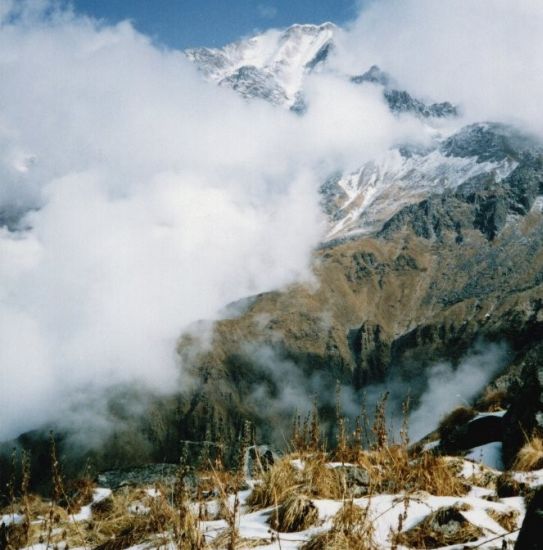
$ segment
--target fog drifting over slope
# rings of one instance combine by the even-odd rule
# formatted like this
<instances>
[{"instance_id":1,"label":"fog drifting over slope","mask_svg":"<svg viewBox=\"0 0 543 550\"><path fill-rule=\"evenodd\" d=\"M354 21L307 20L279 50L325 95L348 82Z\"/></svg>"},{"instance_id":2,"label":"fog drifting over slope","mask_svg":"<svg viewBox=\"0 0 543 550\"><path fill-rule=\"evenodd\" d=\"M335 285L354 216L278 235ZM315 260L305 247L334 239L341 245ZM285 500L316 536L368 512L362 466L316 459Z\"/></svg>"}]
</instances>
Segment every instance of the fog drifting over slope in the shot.
<instances>
[{"instance_id":1,"label":"fog drifting over slope","mask_svg":"<svg viewBox=\"0 0 543 550\"><path fill-rule=\"evenodd\" d=\"M58 418L71 408L80 393L97 393L117 383L136 382L158 391L176 390L183 385L182 371L175 355L175 341L185 327L200 318L214 318L224 303L310 277L309 256L324 230L316 191L326 175L340 167L352 167L417 130L415 121L398 121L389 114L378 91L369 86L362 90L333 77L316 77L307 85L312 110L303 118L259 102L247 103L230 91L205 83L180 52L160 49L126 23L112 27L60 10L45 2L1 2L0 39L0 214L7 220L16 212L31 210L17 224L0 230L0 383L3 400L0 440Z\"/></svg>"},{"instance_id":2,"label":"fog drifting over slope","mask_svg":"<svg viewBox=\"0 0 543 550\"><path fill-rule=\"evenodd\" d=\"M324 232L324 221L318 207L318 189L324 178L336 169L352 170L369 158L406 139L426 139L419 121L391 116L379 91L372 85L353 86L341 76L315 75L307 79L306 94L310 109L303 118L258 101L247 103L230 91L204 82L181 53L160 48L125 22L113 27L57 9L50 2L0 0L0 219L26 210L17 227L0 227L0 385L3 396L0 440L57 419L78 402L80 392L98 394L117 383L139 382L154 390L167 392L183 386L183 371L175 356L175 341L184 328L200 318L215 318L224 303L310 277L310 254ZM541 121L535 87L526 83L542 84L541 56L527 48L542 41L533 32L543 18L543 8L535 2L441 1L376 2L343 35L334 61L341 70L354 75L377 62L413 91L439 100L462 101L468 117L518 118L537 126ZM465 36L476 39L476 49Z\"/></svg>"}]
</instances>

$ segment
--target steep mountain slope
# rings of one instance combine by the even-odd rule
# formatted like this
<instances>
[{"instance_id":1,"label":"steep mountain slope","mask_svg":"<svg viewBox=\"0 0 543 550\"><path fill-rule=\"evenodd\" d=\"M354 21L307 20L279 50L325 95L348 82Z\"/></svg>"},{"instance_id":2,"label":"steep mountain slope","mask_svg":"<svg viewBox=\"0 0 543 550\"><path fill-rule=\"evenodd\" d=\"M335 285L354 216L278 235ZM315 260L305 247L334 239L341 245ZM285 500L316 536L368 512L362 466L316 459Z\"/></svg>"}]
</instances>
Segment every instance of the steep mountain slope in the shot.
<instances>
[{"instance_id":1,"label":"steep mountain slope","mask_svg":"<svg viewBox=\"0 0 543 550\"><path fill-rule=\"evenodd\" d=\"M346 230L342 238L325 243L315 255L317 287L297 286L253 298L240 315L216 323L211 347L199 347L198 340L188 335L181 340L180 353L200 378L199 402L192 411L202 411L200 403L213 403L224 417L241 414L256 419L264 439L281 439L274 426L284 426L296 407L304 409L316 394L324 407L333 408L333 387L336 381L356 391L372 383L385 382L398 390L402 399L408 391L416 401L427 384L426 369L442 359L457 364L478 341L506 343L511 350L504 363L519 369L538 343L543 332L543 212L543 163L540 146L505 126L484 124L470 127L442 143L443 156L459 148L472 165L473 175L451 180L451 184L413 204L393 206L394 213L383 215L379 229L358 234ZM502 143L491 151L480 143ZM363 211L358 219L364 224L368 214ZM504 170L497 169L495 163L503 163Z\"/></svg>"},{"instance_id":2,"label":"steep mountain slope","mask_svg":"<svg viewBox=\"0 0 543 550\"><path fill-rule=\"evenodd\" d=\"M331 175L321 186L321 205L329 220L329 231L314 256L315 284L299 285L252 297L228 308L228 314L211 328L211 335L199 325L180 337L178 350L191 383L167 399L150 396L137 387L111 393L112 413L119 423L108 442L90 454L97 468L152 461L177 461L180 440L217 441L235 445L245 419L250 418L256 425L259 440L282 445L294 411L306 411L316 398L324 416L333 414L336 380L342 385L349 407L360 400L361 390L374 383L389 383L402 399L409 390L416 401L427 386L427 368L443 359L456 365L478 341L500 342L510 346L504 365L516 376L528 360L539 361L541 352L537 344L543 334L543 147L538 140L502 123L482 122L461 128L456 107L449 103L425 103L404 90L375 65L362 75L344 75L354 85L371 83L379 88L392 113L398 116L414 116L425 124L432 139L424 149L407 144L392 149L351 172ZM304 76L314 71L325 71L334 47L334 25L296 25L284 31L274 31L219 49L198 48L185 53L210 81L233 89L249 101L264 100L304 116ZM46 453L47 440L38 434L25 434L19 442L39 450L37 458ZM138 418L123 409L123 402L142 400L144 412ZM83 461L74 455L66 468L76 471ZM446 117L457 121L444 129L435 123Z\"/></svg>"}]
</instances>

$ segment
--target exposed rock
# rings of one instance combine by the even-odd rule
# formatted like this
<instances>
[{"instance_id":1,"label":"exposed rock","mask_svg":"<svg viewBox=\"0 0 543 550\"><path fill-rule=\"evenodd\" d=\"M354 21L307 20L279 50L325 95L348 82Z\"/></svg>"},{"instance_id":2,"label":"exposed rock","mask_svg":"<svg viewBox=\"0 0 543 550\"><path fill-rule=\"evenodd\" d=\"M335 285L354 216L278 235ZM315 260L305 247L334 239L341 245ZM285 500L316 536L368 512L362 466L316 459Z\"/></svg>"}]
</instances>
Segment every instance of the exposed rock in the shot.
<instances>
[{"instance_id":1,"label":"exposed rock","mask_svg":"<svg viewBox=\"0 0 543 550\"><path fill-rule=\"evenodd\" d=\"M483 417L474 419L457 427L445 438L441 440L441 447L445 452L454 454L460 451L466 450L493 442L502 441L503 431L503 420L500 416L489 415Z\"/></svg>"},{"instance_id":2,"label":"exposed rock","mask_svg":"<svg viewBox=\"0 0 543 550\"><path fill-rule=\"evenodd\" d=\"M511 474L510 472L506 472L501 474L496 481L496 493L499 498L506 498L520 496L526 496L532 492L529 486L525 483L517 481Z\"/></svg>"},{"instance_id":3,"label":"exposed rock","mask_svg":"<svg viewBox=\"0 0 543 550\"><path fill-rule=\"evenodd\" d=\"M534 495L529 505L518 537L515 546L515 550L540 550L542 546L543 520L543 488L540 488Z\"/></svg>"},{"instance_id":4,"label":"exposed rock","mask_svg":"<svg viewBox=\"0 0 543 550\"><path fill-rule=\"evenodd\" d=\"M113 470L100 473L97 477L97 481L99 486L112 489L116 489L123 486L139 486L152 485L159 483L172 486L175 482L178 471L178 466L174 464L151 464L134 468L130 468L119 470Z\"/></svg>"},{"instance_id":5,"label":"exposed rock","mask_svg":"<svg viewBox=\"0 0 543 550\"><path fill-rule=\"evenodd\" d=\"M345 477L345 482L350 494L353 498L360 498L370 493L370 483L371 481L369 473L363 468L357 466L345 465L336 468L336 471Z\"/></svg>"},{"instance_id":6,"label":"exposed rock","mask_svg":"<svg viewBox=\"0 0 543 550\"><path fill-rule=\"evenodd\" d=\"M268 446L264 445L260 445L256 446L252 446L247 449L245 461L245 474L246 478L251 478L260 475L260 471L266 471L278 460L278 454Z\"/></svg>"},{"instance_id":7,"label":"exposed rock","mask_svg":"<svg viewBox=\"0 0 543 550\"><path fill-rule=\"evenodd\" d=\"M521 376L522 384L517 387L515 399L504 418L504 457L507 465L511 465L520 449L532 435L543 435L543 365L541 361L543 346L539 346L530 353Z\"/></svg>"},{"instance_id":8,"label":"exposed rock","mask_svg":"<svg viewBox=\"0 0 543 550\"><path fill-rule=\"evenodd\" d=\"M458 506L451 506L441 508L432 513L428 516L420 523L411 529L397 536L397 542L410 547L437 548L445 546L463 544L475 541L483 535L482 530L468 521L461 512L465 510Z\"/></svg>"}]
</instances>

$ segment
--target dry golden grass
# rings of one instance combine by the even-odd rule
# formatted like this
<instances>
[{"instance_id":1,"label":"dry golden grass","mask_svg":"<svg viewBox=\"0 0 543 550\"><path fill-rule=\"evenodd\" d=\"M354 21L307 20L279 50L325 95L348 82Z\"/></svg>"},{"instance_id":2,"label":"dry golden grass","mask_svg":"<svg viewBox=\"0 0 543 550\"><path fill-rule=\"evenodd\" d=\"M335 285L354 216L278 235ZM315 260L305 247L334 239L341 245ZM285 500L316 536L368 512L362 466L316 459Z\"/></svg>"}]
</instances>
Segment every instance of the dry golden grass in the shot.
<instances>
[{"instance_id":1,"label":"dry golden grass","mask_svg":"<svg viewBox=\"0 0 543 550\"><path fill-rule=\"evenodd\" d=\"M246 538L238 538L233 545L231 539L231 534L228 529L226 530L216 537L210 545L212 549L222 550L226 549L231 550L241 550L250 549L262 546L268 546L272 540L268 539Z\"/></svg>"},{"instance_id":2,"label":"dry golden grass","mask_svg":"<svg viewBox=\"0 0 543 550\"><path fill-rule=\"evenodd\" d=\"M441 508L427 516L423 521L408 531L397 533L394 537L395 544L400 544L408 547L420 549L433 549L451 545L464 544L476 541L485 534L482 530L468 521L461 513L464 508L456 506Z\"/></svg>"},{"instance_id":3,"label":"dry golden grass","mask_svg":"<svg viewBox=\"0 0 543 550\"><path fill-rule=\"evenodd\" d=\"M355 505L352 501L347 501L337 513L334 518L332 527L329 532L320 533L314 536L302 546L302 550L377 550L378 547L374 541L374 527L368 515L368 510Z\"/></svg>"},{"instance_id":4,"label":"dry golden grass","mask_svg":"<svg viewBox=\"0 0 543 550\"><path fill-rule=\"evenodd\" d=\"M518 511L513 509L507 512L501 512L494 509L487 509L486 511L489 517L490 517L499 524L502 528L508 532L512 532L518 528L518 524L520 515Z\"/></svg>"},{"instance_id":5,"label":"dry golden grass","mask_svg":"<svg viewBox=\"0 0 543 550\"><path fill-rule=\"evenodd\" d=\"M342 532L331 532L321 533L313 537L300 548L303 550L377 550L378 547L363 535L353 533L349 534Z\"/></svg>"},{"instance_id":6,"label":"dry golden grass","mask_svg":"<svg viewBox=\"0 0 543 550\"><path fill-rule=\"evenodd\" d=\"M12 524L8 526L1 525L0 530L0 547L3 550L15 550L26 547L29 541L29 524Z\"/></svg>"},{"instance_id":7,"label":"dry golden grass","mask_svg":"<svg viewBox=\"0 0 543 550\"><path fill-rule=\"evenodd\" d=\"M256 485L246 503L253 509L263 508L283 503L290 494L303 494L314 497L325 498L343 498L345 491L344 480L341 474L333 468L329 468L326 463L326 456L322 454L308 455L302 459L304 465L302 469L295 468L292 463L293 456L288 456L277 462L268 471L263 473L261 483Z\"/></svg>"},{"instance_id":8,"label":"dry golden grass","mask_svg":"<svg viewBox=\"0 0 543 550\"><path fill-rule=\"evenodd\" d=\"M313 457L305 465L301 472L301 482L306 494L316 497L334 499L343 498L345 495L345 482L343 474L337 470L328 466L326 461L327 459L325 455L321 454Z\"/></svg>"},{"instance_id":9,"label":"dry golden grass","mask_svg":"<svg viewBox=\"0 0 543 550\"><path fill-rule=\"evenodd\" d=\"M438 496L462 496L468 492L469 486L458 475L455 465L443 457L425 453L415 458L409 455L406 445L388 445L375 450L357 452L356 464L368 473L370 481L367 494L409 492L423 491ZM322 454L301 455L303 469L294 468L291 455L279 461L263 475L260 483L256 485L246 503L253 509L258 509L283 504L290 495L304 495L311 497L338 499L351 497L346 483L345 472L341 469L330 468L326 462L326 455Z\"/></svg>"},{"instance_id":10,"label":"dry golden grass","mask_svg":"<svg viewBox=\"0 0 543 550\"><path fill-rule=\"evenodd\" d=\"M508 396L507 391L503 389L491 388L487 388L477 403L477 408L484 411L493 412L501 410L507 407L508 400Z\"/></svg>"},{"instance_id":11,"label":"dry golden grass","mask_svg":"<svg viewBox=\"0 0 543 550\"><path fill-rule=\"evenodd\" d=\"M318 520L318 510L311 500L304 495L300 495L292 494L286 498L284 502L273 511L269 519L270 526L275 530L281 532L296 532L305 530L315 525Z\"/></svg>"},{"instance_id":12,"label":"dry golden grass","mask_svg":"<svg viewBox=\"0 0 543 550\"><path fill-rule=\"evenodd\" d=\"M263 474L260 484L256 485L247 500L247 504L254 509L269 507L278 503L282 503L288 495L299 487L299 473L293 465L288 457L278 460L267 472Z\"/></svg>"},{"instance_id":13,"label":"dry golden grass","mask_svg":"<svg viewBox=\"0 0 543 550\"><path fill-rule=\"evenodd\" d=\"M543 438L534 435L519 451L513 465L513 470L530 471L541 469L543 468Z\"/></svg>"},{"instance_id":14,"label":"dry golden grass","mask_svg":"<svg viewBox=\"0 0 543 550\"><path fill-rule=\"evenodd\" d=\"M42 544L52 547L62 546L75 547L90 547L102 550L120 550L139 543L155 541L159 537L165 538L183 550L193 550L204 548L204 539L198 527L198 522L188 508L175 509L169 504L164 496L151 496L141 489L122 489L106 499L92 505L92 516L90 520L75 522L72 515L62 508L51 504L35 496L26 497L28 514L32 521L24 534L21 530L25 523L12 530L12 538L17 537L18 543L14 548ZM139 501L141 508L136 514L130 511L129 506ZM22 509L22 503L17 502L17 507Z\"/></svg>"},{"instance_id":15,"label":"dry golden grass","mask_svg":"<svg viewBox=\"0 0 543 550\"><path fill-rule=\"evenodd\" d=\"M416 458L410 456L405 446L401 445L391 445L375 451L360 452L357 463L368 472L371 480L371 493L388 493L424 491L437 496L461 496L467 493L469 488L458 476L454 466L446 458L428 453L423 453Z\"/></svg>"}]
</instances>

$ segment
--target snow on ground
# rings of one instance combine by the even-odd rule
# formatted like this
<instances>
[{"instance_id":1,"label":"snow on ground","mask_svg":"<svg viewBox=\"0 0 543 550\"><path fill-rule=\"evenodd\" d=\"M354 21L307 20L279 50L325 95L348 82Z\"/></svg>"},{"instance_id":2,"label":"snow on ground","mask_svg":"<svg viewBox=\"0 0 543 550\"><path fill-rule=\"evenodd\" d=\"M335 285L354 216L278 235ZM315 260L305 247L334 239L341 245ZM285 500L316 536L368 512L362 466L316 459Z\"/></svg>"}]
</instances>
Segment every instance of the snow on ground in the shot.
<instances>
[{"instance_id":1,"label":"snow on ground","mask_svg":"<svg viewBox=\"0 0 543 550\"><path fill-rule=\"evenodd\" d=\"M515 472L512 474L514 479L519 482L524 483L531 487L543 485L543 469L534 471L530 472Z\"/></svg>"},{"instance_id":2,"label":"snow on ground","mask_svg":"<svg viewBox=\"0 0 543 550\"><path fill-rule=\"evenodd\" d=\"M464 458L481 463L495 470L503 470L504 467L502 459L502 442L494 442L473 448Z\"/></svg>"},{"instance_id":3,"label":"snow on ground","mask_svg":"<svg viewBox=\"0 0 543 550\"><path fill-rule=\"evenodd\" d=\"M479 413L470 421L472 421L491 416L499 417L503 417L506 413L508 411L504 410L498 410L500 411L487 412Z\"/></svg>"},{"instance_id":4,"label":"snow on ground","mask_svg":"<svg viewBox=\"0 0 543 550\"><path fill-rule=\"evenodd\" d=\"M14 524L19 524L20 522L21 524L24 519L24 515L23 515L15 513L11 514L6 514L0 515L0 525L3 524L7 526Z\"/></svg>"},{"instance_id":5,"label":"snow on ground","mask_svg":"<svg viewBox=\"0 0 543 550\"><path fill-rule=\"evenodd\" d=\"M82 507L80 511L72 516L72 520L76 522L90 520L92 516L92 512L91 508L93 504L100 502L104 500L109 497L112 493L111 489L102 488L98 488L94 490L92 503Z\"/></svg>"},{"instance_id":6,"label":"snow on ground","mask_svg":"<svg viewBox=\"0 0 543 550\"><path fill-rule=\"evenodd\" d=\"M488 514L491 510L502 514L517 511L519 528L525 513L524 499L520 497L496 499L493 490L473 485L470 492L464 497L445 496L437 497L424 492L409 494L384 494L354 499L353 504L367 510L375 529L374 539L379 548L391 548L390 534L398 529L398 516L404 515L402 531L409 531L432 513L443 507L457 506L468 521L482 530L485 536L473 543L444 547L440 550L459 550L472 547L500 550L504 539L513 544L519 532L508 533ZM237 493L240 504L239 532L242 539L261 540L262 544L250 547L262 550L296 550L314 536L331 528L334 517L344 504L341 500L311 499L318 510L319 520L317 525L304 531L293 533L279 533L272 531L268 522L274 507L256 511L249 510L246 504L251 488ZM202 521L200 525L207 542L211 542L228 528L226 520ZM461 474L467 481L486 471L497 474L501 472L465 459L461 464ZM543 484L543 469L535 472L513 472L513 478L533 486ZM73 521L84 521L92 518L91 504L83 507L79 513L72 516ZM472 453L474 460L483 456L491 463L491 451L489 446L482 446L486 449L474 449ZM1 515L1 522L8 524L22 522L25 516L18 514ZM93 503L100 502L112 494L111 489L94 490ZM145 550L153 548L152 543L134 545L131 550ZM146 494L152 498L160 495L155 489L145 489ZM218 512L218 501L210 501L206 505L210 511L214 506ZM228 504L233 510L235 496L230 494ZM303 461L296 461L296 467L304 468ZM330 463L329 467L340 467L342 463ZM146 513L141 508L130 512ZM41 550L41 544L33 549ZM405 548L398 545L398 550Z\"/></svg>"},{"instance_id":7,"label":"snow on ground","mask_svg":"<svg viewBox=\"0 0 543 550\"><path fill-rule=\"evenodd\" d=\"M466 505L470 508L462 513L469 522L483 530L486 536L475 543L446 547L451 549L468 547L483 543L482 548L501 548L503 538L509 541L516 540L517 533L508 534L505 530L488 515L487 511L492 510L506 513L515 510L522 516L525 511L522 497L503 499L495 503L471 494L465 497L436 497L423 492L406 497L402 494L392 495L380 495L355 499L354 504L363 508L369 507L369 513L373 520L376 528L375 541L380 548L390 548L390 533L398 528L398 516L404 513L407 504L407 514L403 526L403 531L409 530L425 519L429 514L443 507L458 505ZM314 535L330 529L333 517L343 505L342 501L323 499L312 499L319 512L319 525L298 533L277 533L275 542L270 541L270 528L268 521L274 507L254 512L242 513L239 523L240 536L244 538L257 539L267 539L271 543L253 547L262 550L274 549L281 550L292 550L297 549ZM202 522L202 528L209 543L228 527L224 520ZM507 536L491 541L501 535Z\"/></svg>"}]
</instances>

